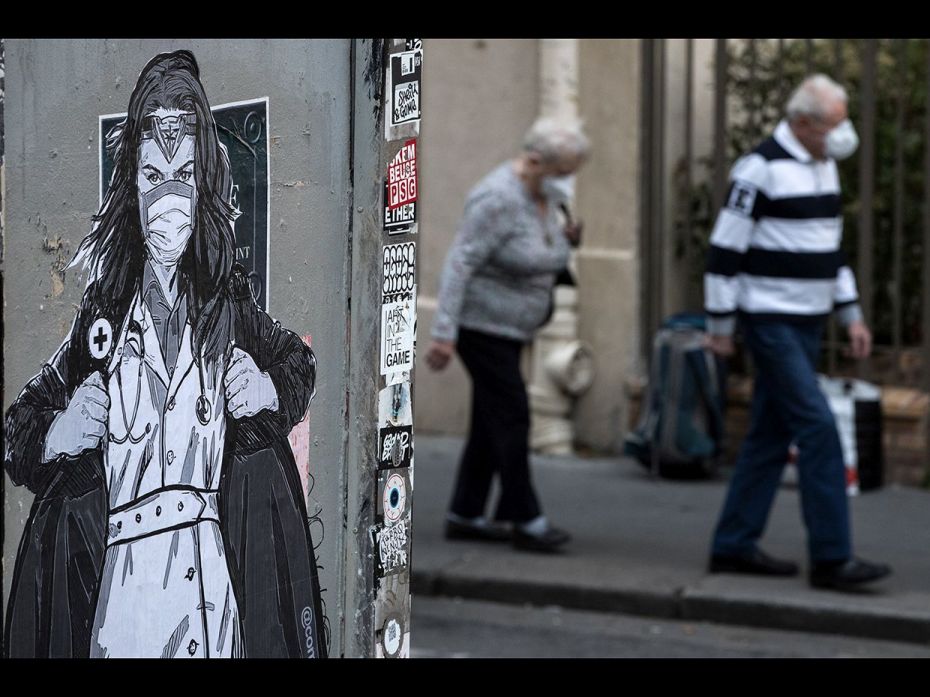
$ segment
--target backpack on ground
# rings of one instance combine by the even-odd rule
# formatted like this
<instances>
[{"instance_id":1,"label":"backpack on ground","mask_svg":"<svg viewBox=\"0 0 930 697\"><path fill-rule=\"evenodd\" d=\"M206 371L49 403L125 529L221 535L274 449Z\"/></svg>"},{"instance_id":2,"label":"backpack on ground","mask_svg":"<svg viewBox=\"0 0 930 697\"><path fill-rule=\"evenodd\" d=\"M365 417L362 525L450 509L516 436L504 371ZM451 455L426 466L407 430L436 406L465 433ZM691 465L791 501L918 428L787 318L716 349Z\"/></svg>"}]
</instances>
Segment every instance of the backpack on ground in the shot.
<instances>
[{"instance_id":1,"label":"backpack on ground","mask_svg":"<svg viewBox=\"0 0 930 697\"><path fill-rule=\"evenodd\" d=\"M650 364L649 384L642 397L641 413L637 427L624 440L624 453L635 458L645 467L660 476L674 478L705 478L715 474L722 448L723 434L723 409L721 365L705 344L706 335L703 315L679 314L667 319L655 336Z\"/></svg>"}]
</instances>

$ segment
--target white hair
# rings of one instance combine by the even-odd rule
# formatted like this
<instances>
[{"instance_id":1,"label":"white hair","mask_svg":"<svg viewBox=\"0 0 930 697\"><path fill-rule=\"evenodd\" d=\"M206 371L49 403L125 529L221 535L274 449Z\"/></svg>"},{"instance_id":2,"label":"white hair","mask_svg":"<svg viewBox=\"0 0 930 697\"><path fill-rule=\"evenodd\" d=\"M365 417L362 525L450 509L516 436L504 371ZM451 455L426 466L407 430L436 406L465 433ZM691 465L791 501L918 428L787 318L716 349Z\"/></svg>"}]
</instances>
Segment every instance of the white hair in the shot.
<instances>
[{"instance_id":1,"label":"white hair","mask_svg":"<svg viewBox=\"0 0 930 697\"><path fill-rule=\"evenodd\" d=\"M803 80L790 97L786 105L786 113L789 120L793 120L798 117L804 115L822 118L826 115L828 105L834 101L848 102L848 96L846 90L832 79L823 74L814 74Z\"/></svg>"},{"instance_id":2,"label":"white hair","mask_svg":"<svg viewBox=\"0 0 930 697\"><path fill-rule=\"evenodd\" d=\"M524 136L523 147L525 151L537 153L547 162L553 162L567 156L583 159L588 156L590 149L590 142L583 132L581 122L560 120L549 117L543 117L536 120Z\"/></svg>"}]
</instances>

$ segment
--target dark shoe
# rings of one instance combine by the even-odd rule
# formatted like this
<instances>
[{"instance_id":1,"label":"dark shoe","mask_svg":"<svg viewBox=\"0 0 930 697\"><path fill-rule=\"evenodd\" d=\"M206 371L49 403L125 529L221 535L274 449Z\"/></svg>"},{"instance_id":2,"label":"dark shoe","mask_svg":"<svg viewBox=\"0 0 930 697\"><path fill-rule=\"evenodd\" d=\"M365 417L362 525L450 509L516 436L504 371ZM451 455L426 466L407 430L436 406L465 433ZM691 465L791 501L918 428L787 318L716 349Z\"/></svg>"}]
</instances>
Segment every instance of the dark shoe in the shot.
<instances>
[{"instance_id":1,"label":"dark shoe","mask_svg":"<svg viewBox=\"0 0 930 697\"><path fill-rule=\"evenodd\" d=\"M555 552L562 545L568 542L571 538L570 534L563 530L553 527L549 527L544 533L537 535L528 533L524 531L518 526L514 526L512 537L515 548L528 551L541 552Z\"/></svg>"},{"instance_id":2,"label":"dark shoe","mask_svg":"<svg viewBox=\"0 0 930 697\"><path fill-rule=\"evenodd\" d=\"M799 573L799 566L793 562L780 560L770 556L760 550L756 550L745 555L736 556L726 555L712 555L709 566L709 573L736 573L785 577L794 576Z\"/></svg>"},{"instance_id":3,"label":"dark shoe","mask_svg":"<svg viewBox=\"0 0 930 697\"><path fill-rule=\"evenodd\" d=\"M482 525L466 524L447 520L445 526L445 538L451 540L508 541L512 536L508 527L499 523L492 522Z\"/></svg>"},{"instance_id":4,"label":"dark shoe","mask_svg":"<svg viewBox=\"0 0 930 697\"><path fill-rule=\"evenodd\" d=\"M854 557L842 563L824 563L814 564L811 570L809 579L812 587L819 588L846 590L854 589L863 584L875 581L890 575L891 569L889 565L871 563Z\"/></svg>"}]
</instances>

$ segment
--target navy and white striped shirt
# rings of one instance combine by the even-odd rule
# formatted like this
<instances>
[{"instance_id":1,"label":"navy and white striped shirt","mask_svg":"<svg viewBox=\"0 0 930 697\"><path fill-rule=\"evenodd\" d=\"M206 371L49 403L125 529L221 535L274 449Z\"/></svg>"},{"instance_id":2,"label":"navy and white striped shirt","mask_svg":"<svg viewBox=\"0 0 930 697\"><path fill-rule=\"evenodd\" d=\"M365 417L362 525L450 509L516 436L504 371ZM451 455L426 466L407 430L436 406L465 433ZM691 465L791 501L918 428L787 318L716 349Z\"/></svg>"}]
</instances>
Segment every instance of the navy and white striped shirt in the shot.
<instances>
[{"instance_id":1,"label":"navy and white striped shirt","mask_svg":"<svg viewBox=\"0 0 930 697\"><path fill-rule=\"evenodd\" d=\"M841 249L842 229L840 186L835 160L815 160L797 139L786 121L781 121L770 138L736 162L731 171L729 193L712 232L704 282L708 330L711 334L732 335L738 312L753 317L795 322L822 321L835 309L843 325L861 318L855 279Z\"/></svg>"}]
</instances>

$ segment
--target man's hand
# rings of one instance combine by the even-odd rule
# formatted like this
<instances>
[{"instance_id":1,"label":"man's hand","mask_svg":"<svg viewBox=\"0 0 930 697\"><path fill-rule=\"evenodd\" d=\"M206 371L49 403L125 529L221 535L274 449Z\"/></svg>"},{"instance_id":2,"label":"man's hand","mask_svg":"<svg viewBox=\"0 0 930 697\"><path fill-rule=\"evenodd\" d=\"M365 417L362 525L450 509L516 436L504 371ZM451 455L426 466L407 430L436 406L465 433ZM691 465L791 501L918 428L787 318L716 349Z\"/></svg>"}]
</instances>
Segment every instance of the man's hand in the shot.
<instances>
[{"instance_id":1,"label":"man's hand","mask_svg":"<svg viewBox=\"0 0 930 697\"><path fill-rule=\"evenodd\" d=\"M872 340L872 334L864 322L858 320L849 324L847 328L848 335L851 342L851 354L853 358L860 359L866 358L871 354Z\"/></svg>"},{"instance_id":2,"label":"man's hand","mask_svg":"<svg viewBox=\"0 0 930 697\"><path fill-rule=\"evenodd\" d=\"M735 346L732 336L726 335L707 335L706 346L710 348L713 353L722 357L727 357L732 356L735 352Z\"/></svg>"},{"instance_id":3,"label":"man's hand","mask_svg":"<svg viewBox=\"0 0 930 697\"><path fill-rule=\"evenodd\" d=\"M436 371L440 371L447 366L453 355L455 348L455 343L446 341L434 340L430 344L427 351L426 360L430 368Z\"/></svg>"}]
</instances>

